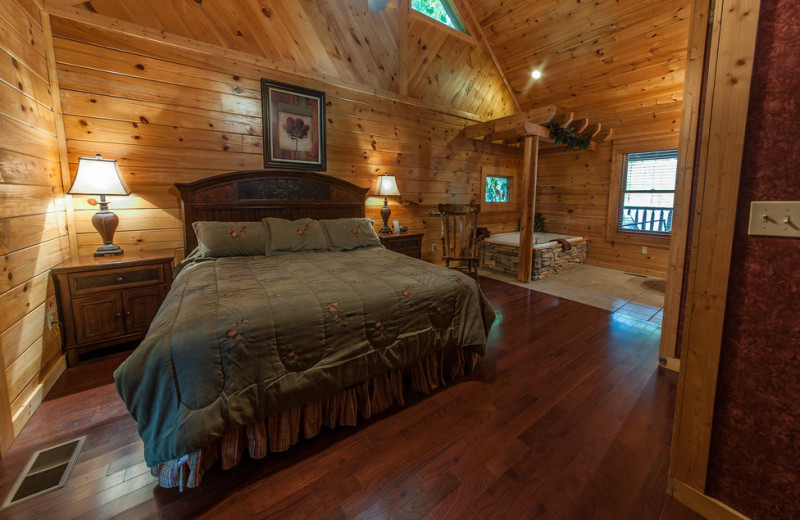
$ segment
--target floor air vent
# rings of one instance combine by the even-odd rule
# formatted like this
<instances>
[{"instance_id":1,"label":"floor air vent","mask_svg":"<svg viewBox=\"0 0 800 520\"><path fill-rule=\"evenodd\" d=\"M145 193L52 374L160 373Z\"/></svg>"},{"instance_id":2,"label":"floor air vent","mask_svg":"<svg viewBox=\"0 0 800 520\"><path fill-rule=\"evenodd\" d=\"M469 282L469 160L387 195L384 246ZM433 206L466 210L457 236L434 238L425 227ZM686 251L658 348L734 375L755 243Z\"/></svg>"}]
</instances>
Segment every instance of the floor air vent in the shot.
<instances>
[{"instance_id":1,"label":"floor air vent","mask_svg":"<svg viewBox=\"0 0 800 520\"><path fill-rule=\"evenodd\" d=\"M0 510L4 509L62 487L66 484L72 470L86 438L84 435L83 437L49 448L34 453L22 474L18 479L7 497Z\"/></svg>"}]
</instances>

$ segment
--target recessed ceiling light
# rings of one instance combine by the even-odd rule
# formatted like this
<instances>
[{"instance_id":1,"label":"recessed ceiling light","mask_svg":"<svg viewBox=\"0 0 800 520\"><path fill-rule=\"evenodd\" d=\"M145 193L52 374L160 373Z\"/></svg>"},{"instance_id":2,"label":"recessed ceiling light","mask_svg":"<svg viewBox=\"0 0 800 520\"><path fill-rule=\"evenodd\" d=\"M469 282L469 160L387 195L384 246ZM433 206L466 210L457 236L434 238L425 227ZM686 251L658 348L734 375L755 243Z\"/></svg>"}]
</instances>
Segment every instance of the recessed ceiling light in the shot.
<instances>
[{"instance_id":1,"label":"recessed ceiling light","mask_svg":"<svg viewBox=\"0 0 800 520\"><path fill-rule=\"evenodd\" d=\"M534 79L540 79L542 75L541 71L538 69L532 71L531 76Z\"/></svg>"}]
</instances>

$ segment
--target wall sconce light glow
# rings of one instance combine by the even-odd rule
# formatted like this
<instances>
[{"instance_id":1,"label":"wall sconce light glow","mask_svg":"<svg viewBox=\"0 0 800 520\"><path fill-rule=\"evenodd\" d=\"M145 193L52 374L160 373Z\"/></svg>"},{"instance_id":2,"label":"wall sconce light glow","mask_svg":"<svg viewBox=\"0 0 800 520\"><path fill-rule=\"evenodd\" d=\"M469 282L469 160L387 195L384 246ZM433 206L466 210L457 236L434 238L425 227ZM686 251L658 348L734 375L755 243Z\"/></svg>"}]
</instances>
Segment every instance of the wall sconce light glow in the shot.
<instances>
[{"instance_id":1,"label":"wall sconce light glow","mask_svg":"<svg viewBox=\"0 0 800 520\"><path fill-rule=\"evenodd\" d=\"M541 78L542 76L542 74L540 70L538 69L532 71L531 76L534 80L537 80Z\"/></svg>"}]
</instances>

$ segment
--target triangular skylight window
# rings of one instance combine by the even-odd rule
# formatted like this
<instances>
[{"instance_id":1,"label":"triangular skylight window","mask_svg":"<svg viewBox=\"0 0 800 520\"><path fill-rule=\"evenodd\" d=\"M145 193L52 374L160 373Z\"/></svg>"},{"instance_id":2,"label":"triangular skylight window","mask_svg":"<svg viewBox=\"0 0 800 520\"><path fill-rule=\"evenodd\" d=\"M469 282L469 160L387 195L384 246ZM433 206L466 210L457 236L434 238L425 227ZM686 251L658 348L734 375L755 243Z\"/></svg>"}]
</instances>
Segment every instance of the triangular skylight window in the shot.
<instances>
[{"instance_id":1,"label":"triangular skylight window","mask_svg":"<svg viewBox=\"0 0 800 520\"><path fill-rule=\"evenodd\" d=\"M411 5L412 9L437 21L461 32L467 33L463 23L454 7L449 0L412 0Z\"/></svg>"}]
</instances>

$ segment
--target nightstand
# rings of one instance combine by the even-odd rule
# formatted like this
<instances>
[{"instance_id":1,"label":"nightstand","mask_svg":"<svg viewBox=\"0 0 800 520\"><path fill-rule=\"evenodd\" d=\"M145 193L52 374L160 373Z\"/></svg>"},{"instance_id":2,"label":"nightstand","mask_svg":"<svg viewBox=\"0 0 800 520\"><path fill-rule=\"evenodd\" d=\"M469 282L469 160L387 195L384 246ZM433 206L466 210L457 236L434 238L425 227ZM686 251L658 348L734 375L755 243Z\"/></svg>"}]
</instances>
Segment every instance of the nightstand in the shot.
<instances>
[{"instance_id":1,"label":"nightstand","mask_svg":"<svg viewBox=\"0 0 800 520\"><path fill-rule=\"evenodd\" d=\"M383 246L389 250L404 254L416 258L421 258L422 241L423 233L380 234L379 232L378 236Z\"/></svg>"},{"instance_id":2,"label":"nightstand","mask_svg":"<svg viewBox=\"0 0 800 520\"><path fill-rule=\"evenodd\" d=\"M158 251L141 253L128 253L118 256L72 258L52 268L52 274L55 281L64 336L64 348L68 366L77 365L80 355L102 348L143 339L171 284L171 274L174 251Z\"/></svg>"}]
</instances>

